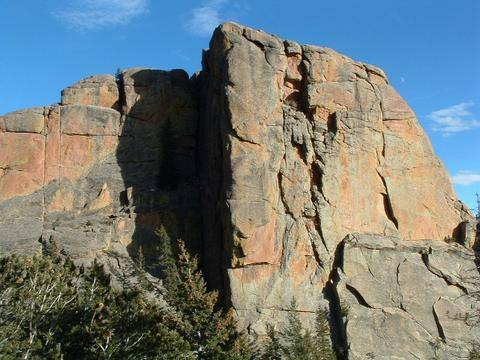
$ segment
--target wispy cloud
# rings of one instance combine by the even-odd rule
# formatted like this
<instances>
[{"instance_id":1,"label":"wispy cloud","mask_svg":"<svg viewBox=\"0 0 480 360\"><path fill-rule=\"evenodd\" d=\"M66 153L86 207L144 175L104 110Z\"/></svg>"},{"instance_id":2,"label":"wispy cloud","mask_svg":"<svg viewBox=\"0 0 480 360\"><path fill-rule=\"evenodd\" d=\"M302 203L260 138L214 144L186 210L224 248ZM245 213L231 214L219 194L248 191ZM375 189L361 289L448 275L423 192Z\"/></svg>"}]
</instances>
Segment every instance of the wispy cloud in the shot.
<instances>
[{"instance_id":1,"label":"wispy cloud","mask_svg":"<svg viewBox=\"0 0 480 360\"><path fill-rule=\"evenodd\" d=\"M198 36L209 36L212 32L221 22L225 21L222 11L229 0L207 0L202 2L201 6L192 9L185 24L186 29L190 34Z\"/></svg>"},{"instance_id":2,"label":"wispy cloud","mask_svg":"<svg viewBox=\"0 0 480 360\"><path fill-rule=\"evenodd\" d=\"M111 26L128 24L134 18L147 12L148 8L147 0L75 0L70 7L62 9L52 12L52 15L59 19L69 27L78 30L91 30Z\"/></svg>"},{"instance_id":3,"label":"wispy cloud","mask_svg":"<svg viewBox=\"0 0 480 360\"><path fill-rule=\"evenodd\" d=\"M440 110L434 111L427 116L433 123L432 129L437 132L439 132L446 136L465 131L471 130L480 127L480 120L473 119L473 114L468 110L475 104L472 102L464 102Z\"/></svg>"},{"instance_id":4,"label":"wispy cloud","mask_svg":"<svg viewBox=\"0 0 480 360\"><path fill-rule=\"evenodd\" d=\"M480 182L480 173L478 173L470 171L462 170L464 171L460 171L452 177L452 180L454 184L461 185L468 185L479 184Z\"/></svg>"}]
</instances>

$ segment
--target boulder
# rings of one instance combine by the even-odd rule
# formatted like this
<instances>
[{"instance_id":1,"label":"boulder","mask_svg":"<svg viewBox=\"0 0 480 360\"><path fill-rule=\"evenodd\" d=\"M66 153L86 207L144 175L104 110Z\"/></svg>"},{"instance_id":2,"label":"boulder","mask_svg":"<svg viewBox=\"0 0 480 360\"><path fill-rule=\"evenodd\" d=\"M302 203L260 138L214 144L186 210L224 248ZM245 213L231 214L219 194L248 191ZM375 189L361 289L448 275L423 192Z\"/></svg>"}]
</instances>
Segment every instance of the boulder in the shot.
<instances>
[{"instance_id":1,"label":"boulder","mask_svg":"<svg viewBox=\"0 0 480 360\"><path fill-rule=\"evenodd\" d=\"M61 92L61 105L90 105L119 109L120 104L119 101L120 94L116 78L112 75L97 75L86 78L67 88Z\"/></svg>"},{"instance_id":2,"label":"boulder","mask_svg":"<svg viewBox=\"0 0 480 360\"><path fill-rule=\"evenodd\" d=\"M338 277L334 284L342 312L346 344L349 359L468 359L469 353L480 334L480 329L476 324L478 316L478 300L479 276L474 252L458 244L451 244L435 241L405 241L399 238L365 234L351 234L342 243L342 254L337 265Z\"/></svg>"}]
</instances>

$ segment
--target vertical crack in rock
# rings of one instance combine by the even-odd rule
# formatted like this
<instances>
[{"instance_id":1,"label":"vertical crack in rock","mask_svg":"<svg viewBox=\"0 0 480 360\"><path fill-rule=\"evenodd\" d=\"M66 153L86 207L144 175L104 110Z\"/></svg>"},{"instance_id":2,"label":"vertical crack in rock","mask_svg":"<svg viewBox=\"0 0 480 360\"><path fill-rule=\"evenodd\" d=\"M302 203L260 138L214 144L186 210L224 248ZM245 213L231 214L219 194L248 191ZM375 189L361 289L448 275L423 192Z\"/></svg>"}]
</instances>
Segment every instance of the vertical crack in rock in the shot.
<instances>
[{"instance_id":1,"label":"vertical crack in rock","mask_svg":"<svg viewBox=\"0 0 480 360\"><path fill-rule=\"evenodd\" d=\"M332 267L327 281L323 290L324 295L329 304L329 320L332 340L337 357L340 360L348 360L348 340L346 334L346 326L345 319L341 318L344 315L338 291L338 285L340 281L339 273L343 268L345 241L341 241L337 246L334 253Z\"/></svg>"},{"instance_id":2,"label":"vertical crack in rock","mask_svg":"<svg viewBox=\"0 0 480 360\"><path fill-rule=\"evenodd\" d=\"M210 44L210 49L203 52L202 61L202 70L197 77L197 88L200 105L200 117L196 136L198 137L197 160L200 171L200 180L202 219L202 269L204 273L209 287L218 290L221 298L226 306L232 306L232 295L228 271L235 246L233 239L230 222L228 218L230 211L226 201L225 193L231 182L231 177L228 172L228 165L229 157L223 152L227 150L225 135L229 117L228 110L228 98L225 93L226 89L235 86L233 82L227 75L227 66L225 59L233 49L233 45L227 41L217 44L222 37L221 32L217 28Z\"/></svg>"},{"instance_id":3,"label":"vertical crack in rock","mask_svg":"<svg viewBox=\"0 0 480 360\"><path fill-rule=\"evenodd\" d=\"M422 252L421 255L422 260L426 267L431 273L440 278L444 280L447 285L454 286L461 290L465 295L469 295L469 290L464 286L460 284L456 281L450 277L445 274L440 270L431 265L429 258L429 255L432 254L432 248L430 247L428 251L429 252Z\"/></svg>"},{"instance_id":4,"label":"vertical crack in rock","mask_svg":"<svg viewBox=\"0 0 480 360\"><path fill-rule=\"evenodd\" d=\"M45 186L46 184L47 151L48 129L48 120L47 120L50 115L50 108L47 113L47 107L44 107L43 116L43 133L44 137L43 146L43 170L42 189L41 187L42 196L41 223L42 221L41 234L39 240L40 243L42 243L46 240L44 238L45 236L45 224L46 202Z\"/></svg>"},{"instance_id":5,"label":"vertical crack in rock","mask_svg":"<svg viewBox=\"0 0 480 360\"><path fill-rule=\"evenodd\" d=\"M124 73L119 71L116 75L116 81L118 92L118 103L116 107L120 113L121 115L121 121L120 128L122 128L126 119L127 103L125 85Z\"/></svg>"},{"instance_id":6,"label":"vertical crack in rock","mask_svg":"<svg viewBox=\"0 0 480 360\"><path fill-rule=\"evenodd\" d=\"M289 208L289 206L285 198L285 193L284 189L282 185L282 179L284 175L283 175L281 169L280 171L277 175L278 186L279 190L279 196L286 214L292 217L293 220L294 218L293 214ZM285 160L285 156L282 161L283 163Z\"/></svg>"},{"instance_id":7,"label":"vertical crack in rock","mask_svg":"<svg viewBox=\"0 0 480 360\"><path fill-rule=\"evenodd\" d=\"M310 198L315 210L313 222L318 235L321 240L324 247L328 254L331 253L326 241L323 229L319 206L320 203L329 203L325 196L323 189L323 170L321 166L323 160L315 150L314 137L315 120L308 104L308 81L307 66L308 60L305 56L303 49L301 49L301 57L299 65L299 71L301 78L299 82L299 96L300 102L297 106L309 122L308 133L309 131L309 139L304 139L305 147L308 142L312 150L314 159L308 163L307 156L305 156L306 161L310 175ZM327 123L327 131L333 133L334 137L338 129L336 121L337 121L335 114L330 114ZM326 268L323 260L322 262L318 249L310 236L311 244L318 264L322 269Z\"/></svg>"},{"instance_id":8,"label":"vertical crack in rock","mask_svg":"<svg viewBox=\"0 0 480 360\"><path fill-rule=\"evenodd\" d=\"M310 232L308 232L310 243L314 256L315 259L318 265L321 269L325 270L325 266L323 262L320 257L317 247L314 240L310 234ZM317 220L316 216L313 221L316 222ZM315 226L317 229L319 225L315 225ZM322 241L323 243L323 239L320 234ZM325 242L324 245L326 248Z\"/></svg>"},{"instance_id":9,"label":"vertical crack in rock","mask_svg":"<svg viewBox=\"0 0 480 360\"><path fill-rule=\"evenodd\" d=\"M316 214L313 221L316 229L324 247L328 254L331 252L328 246L324 235L322 226L322 222L319 210L317 203L319 202L318 192L314 187L312 190L312 200L315 207Z\"/></svg>"},{"instance_id":10,"label":"vertical crack in rock","mask_svg":"<svg viewBox=\"0 0 480 360\"><path fill-rule=\"evenodd\" d=\"M432 306L432 311L433 315L438 331L439 336L442 340L443 343L446 343L446 338L444 330L439 318L439 317L435 309L434 303Z\"/></svg>"},{"instance_id":11,"label":"vertical crack in rock","mask_svg":"<svg viewBox=\"0 0 480 360\"><path fill-rule=\"evenodd\" d=\"M377 173L381 180L384 187L385 193L382 193L384 209L385 209L385 213L388 219L393 223L397 230L399 229L399 224L394 212L391 201L386 181L382 174L377 170Z\"/></svg>"},{"instance_id":12,"label":"vertical crack in rock","mask_svg":"<svg viewBox=\"0 0 480 360\"><path fill-rule=\"evenodd\" d=\"M386 143L385 134L382 130L382 151L381 153L383 158L385 159L386 151ZM383 118L383 115L382 116Z\"/></svg>"},{"instance_id":13,"label":"vertical crack in rock","mask_svg":"<svg viewBox=\"0 0 480 360\"><path fill-rule=\"evenodd\" d=\"M282 271L283 272L289 271L288 270L287 266L288 262L288 258L287 257L288 255L286 251L290 237L291 231L295 221L291 214L287 214L287 222L285 231L282 237L281 251L280 260L280 267Z\"/></svg>"}]
</instances>

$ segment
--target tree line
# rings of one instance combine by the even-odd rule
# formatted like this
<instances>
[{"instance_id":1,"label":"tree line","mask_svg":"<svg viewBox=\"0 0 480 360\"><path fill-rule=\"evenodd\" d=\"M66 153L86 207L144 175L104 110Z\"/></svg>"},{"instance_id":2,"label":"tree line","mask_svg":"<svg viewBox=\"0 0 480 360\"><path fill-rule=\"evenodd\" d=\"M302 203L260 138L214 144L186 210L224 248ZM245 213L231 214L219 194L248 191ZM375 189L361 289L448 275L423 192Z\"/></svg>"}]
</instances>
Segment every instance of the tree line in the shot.
<instances>
[{"instance_id":1,"label":"tree line","mask_svg":"<svg viewBox=\"0 0 480 360\"><path fill-rule=\"evenodd\" d=\"M119 289L112 286L110 277L99 264L80 268L67 258L49 254L39 254L31 257L16 255L3 256L0 260L0 357L7 359L180 359L282 360L330 360L336 358L331 345L327 314L319 309L316 319L316 329L312 332L303 328L293 299L288 314L287 326L281 331L276 331L274 325L269 325L266 340L258 341L237 330L237 325L231 309L226 310L220 306L217 291L208 291L196 257L190 254L182 241L172 241L163 228L158 231L157 261L150 265L163 281L161 297L155 294L156 290L149 286L141 253L138 260L138 271L141 284L133 288Z\"/></svg>"}]
</instances>

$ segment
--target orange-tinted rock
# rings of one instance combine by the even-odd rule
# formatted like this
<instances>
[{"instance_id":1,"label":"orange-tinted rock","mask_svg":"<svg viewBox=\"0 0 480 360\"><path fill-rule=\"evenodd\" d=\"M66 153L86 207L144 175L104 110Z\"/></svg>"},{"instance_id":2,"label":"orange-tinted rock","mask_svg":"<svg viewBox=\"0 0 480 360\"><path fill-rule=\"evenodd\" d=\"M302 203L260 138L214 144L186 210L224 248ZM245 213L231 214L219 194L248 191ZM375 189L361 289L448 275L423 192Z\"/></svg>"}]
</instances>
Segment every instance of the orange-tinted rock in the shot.
<instances>
[{"instance_id":1,"label":"orange-tinted rock","mask_svg":"<svg viewBox=\"0 0 480 360\"><path fill-rule=\"evenodd\" d=\"M206 168L204 187L214 184L217 188L205 194L205 202L213 204L205 215L222 221L206 222L205 234L222 234L218 241L220 249L211 253L216 256L226 248L228 260L215 266L226 269L232 306L241 313L243 324L255 332L264 333L265 323L277 316L272 309L285 309L294 296L301 311L314 312L323 297L322 292L329 277L337 245L349 234L353 232L400 236L407 240L431 239L440 241L453 236L458 224L472 217L455 196L449 177L408 105L390 85L383 71L373 66L357 62L330 49L312 46L303 46L229 22L218 28L204 57L205 84L204 142L212 144L213 150L201 154L206 164L217 161L219 165Z\"/></svg>"},{"instance_id":2,"label":"orange-tinted rock","mask_svg":"<svg viewBox=\"0 0 480 360\"><path fill-rule=\"evenodd\" d=\"M34 133L18 133L6 132L0 134L0 202L16 196L22 196L30 194L43 186L44 182L44 172L45 140L43 135Z\"/></svg>"},{"instance_id":3,"label":"orange-tinted rock","mask_svg":"<svg viewBox=\"0 0 480 360\"><path fill-rule=\"evenodd\" d=\"M55 193L51 201L47 206L47 211L52 212L65 212L73 210L75 202L75 194L71 189L67 188L59 188Z\"/></svg>"},{"instance_id":4,"label":"orange-tinted rock","mask_svg":"<svg viewBox=\"0 0 480 360\"><path fill-rule=\"evenodd\" d=\"M305 323L312 320L333 275L335 255L343 238L352 232L401 237L407 240L430 239L437 242L450 237L461 237L467 246L475 242L474 225L468 212L455 196L447 174L409 106L393 88L381 68L355 61L328 48L302 45L229 22L217 29L203 60L204 70L191 79L184 70L128 69L114 76L93 76L63 90L60 105L18 111L0 117L0 203L1 251L36 252L40 244L53 242L74 258L87 261L111 253L117 259L135 258L142 250L147 260L155 257L157 227L165 227L172 237L184 237L200 254L209 285L225 291L238 316L242 328L264 335L266 323L283 320L291 300L295 297Z\"/></svg>"},{"instance_id":5,"label":"orange-tinted rock","mask_svg":"<svg viewBox=\"0 0 480 360\"><path fill-rule=\"evenodd\" d=\"M46 108L46 114L45 119L46 123L45 130L45 176L44 183L47 184L54 180L60 180L62 164L61 163L62 143L60 115L60 107L56 106L54 107Z\"/></svg>"},{"instance_id":6,"label":"orange-tinted rock","mask_svg":"<svg viewBox=\"0 0 480 360\"><path fill-rule=\"evenodd\" d=\"M119 82L112 76L95 76L82 81L62 91L62 104L54 106L17 111L0 117L0 202L2 238L0 242L0 251L31 253L37 251L41 241L45 247L52 243L78 261L89 261L112 252L127 259L137 256L140 246L146 253L156 247L155 229L163 225L168 229L172 237L182 237L198 246L199 199L195 183L195 137L198 112L193 84L184 71L166 71L143 69L132 69L118 75ZM178 225L178 217L185 220L185 225ZM119 87L126 98L119 99Z\"/></svg>"},{"instance_id":7,"label":"orange-tinted rock","mask_svg":"<svg viewBox=\"0 0 480 360\"><path fill-rule=\"evenodd\" d=\"M84 79L62 91L61 104L64 105L92 105L119 109L119 95L118 86L115 77L111 75L97 75Z\"/></svg>"}]
</instances>

